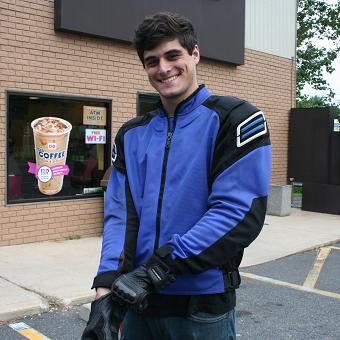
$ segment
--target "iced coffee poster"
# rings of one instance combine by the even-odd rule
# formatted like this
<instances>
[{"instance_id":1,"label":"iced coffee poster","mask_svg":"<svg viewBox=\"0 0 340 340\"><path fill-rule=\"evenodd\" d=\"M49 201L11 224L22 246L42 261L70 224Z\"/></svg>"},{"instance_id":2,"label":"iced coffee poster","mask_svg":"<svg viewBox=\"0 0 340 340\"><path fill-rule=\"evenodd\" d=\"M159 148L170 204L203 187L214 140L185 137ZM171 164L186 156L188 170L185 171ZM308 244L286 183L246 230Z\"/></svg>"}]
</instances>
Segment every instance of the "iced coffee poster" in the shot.
<instances>
[{"instance_id":1,"label":"iced coffee poster","mask_svg":"<svg viewBox=\"0 0 340 340\"><path fill-rule=\"evenodd\" d=\"M29 168L28 172L34 174L37 179L39 190L42 194L49 195L54 195L58 193L62 190L64 176L69 174L69 168L66 163L70 131L72 130L72 125L67 121L63 119L55 117L41 117L31 122L31 126L33 130L35 154L36 158L36 163L28 162Z\"/></svg>"}]
</instances>

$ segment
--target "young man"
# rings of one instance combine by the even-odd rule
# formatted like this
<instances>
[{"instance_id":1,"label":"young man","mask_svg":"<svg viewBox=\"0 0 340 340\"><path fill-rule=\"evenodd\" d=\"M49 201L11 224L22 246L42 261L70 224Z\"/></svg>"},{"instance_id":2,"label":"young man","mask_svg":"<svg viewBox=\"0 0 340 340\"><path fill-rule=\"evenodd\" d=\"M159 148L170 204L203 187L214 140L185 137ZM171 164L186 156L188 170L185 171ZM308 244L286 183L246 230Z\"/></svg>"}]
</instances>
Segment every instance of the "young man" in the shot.
<instances>
[{"instance_id":1,"label":"young man","mask_svg":"<svg viewBox=\"0 0 340 340\"><path fill-rule=\"evenodd\" d=\"M206 86L198 86L196 67L200 59L198 43L192 24L185 18L171 13L159 13L145 19L135 32L135 46L150 82L160 96L161 104L158 109L124 124L117 134L113 151L113 167L106 194L103 244L100 266L93 285L97 291L97 299L94 303L89 324L113 318L114 327L106 331L116 335L119 319L123 317L122 308L127 310L123 323L122 340L183 339L235 339L235 290L240 284L238 269L244 250L259 234L264 221L270 176L271 150L266 120L262 112L246 101L233 97L212 96ZM111 307L116 313L110 314Z\"/></svg>"}]
</instances>

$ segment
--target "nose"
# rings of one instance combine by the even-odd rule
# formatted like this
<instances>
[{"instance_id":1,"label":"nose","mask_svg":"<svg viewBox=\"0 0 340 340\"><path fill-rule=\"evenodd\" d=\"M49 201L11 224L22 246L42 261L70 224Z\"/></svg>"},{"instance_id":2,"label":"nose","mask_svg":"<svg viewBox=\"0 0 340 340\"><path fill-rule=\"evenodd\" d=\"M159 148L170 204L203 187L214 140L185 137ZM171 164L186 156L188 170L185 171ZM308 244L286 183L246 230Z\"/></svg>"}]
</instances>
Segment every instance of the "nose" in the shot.
<instances>
[{"instance_id":1,"label":"nose","mask_svg":"<svg viewBox=\"0 0 340 340\"><path fill-rule=\"evenodd\" d=\"M171 68L171 66L169 62L164 58L161 58L159 61L159 71L161 74L165 74L169 72Z\"/></svg>"}]
</instances>

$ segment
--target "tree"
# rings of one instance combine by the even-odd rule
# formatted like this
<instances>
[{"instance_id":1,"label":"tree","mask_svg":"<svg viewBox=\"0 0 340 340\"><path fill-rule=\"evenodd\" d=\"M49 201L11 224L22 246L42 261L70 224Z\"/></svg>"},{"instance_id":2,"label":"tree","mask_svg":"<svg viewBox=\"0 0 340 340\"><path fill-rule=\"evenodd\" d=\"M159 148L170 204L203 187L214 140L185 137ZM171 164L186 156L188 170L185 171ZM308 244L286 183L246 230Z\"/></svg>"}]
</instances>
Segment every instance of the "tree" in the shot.
<instances>
[{"instance_id":1,"label":"tree","mask_svg":"<svg viewBox=\"0 0 340 340\"><path fill-rule=\"evenodd\" d=\"M299 108L325 107L332 106L337 118L340 119L340 107L335 105L330 105L327 98L326 97L316 96L312 96L310 97L302 98L301 100L297 101L297 103L296 107Z\"/></svg>"},{"instance_id":2,"label":"tree","mask_svg":"<svg viewBox=\"0 0 340 340\"><path fill-rule=\"evenodd\" d=\"M319 96L310 96L312 97L301 98L297 103L297 108L301 108L320 107L324 107L329 105L328 100L327 98Z\"/></svg>"},{"instance_id":3,"label":"tree","mask_svg":"<svg viewBox=\"0 0 340 340\"><path fill-rule=\"evenodd\" d=\"M308 96L301 94L305 84L310 84L314 89L319 90L327 91L326 97L322 97L325 105L330 105L335 94L329 86L328 82L323 78L323 70L331 74L334 70L332 63L336 58L340 50L340 43L339 39L340 35L339 14L340 16L340 0L337 0L336 4L327 4L325 0L298 0L297 29L297 102L308 99ZM321 47L316 44L316 39L323 40L328 40L331 44L331 48Z\"/></svg>"}]
</instances>

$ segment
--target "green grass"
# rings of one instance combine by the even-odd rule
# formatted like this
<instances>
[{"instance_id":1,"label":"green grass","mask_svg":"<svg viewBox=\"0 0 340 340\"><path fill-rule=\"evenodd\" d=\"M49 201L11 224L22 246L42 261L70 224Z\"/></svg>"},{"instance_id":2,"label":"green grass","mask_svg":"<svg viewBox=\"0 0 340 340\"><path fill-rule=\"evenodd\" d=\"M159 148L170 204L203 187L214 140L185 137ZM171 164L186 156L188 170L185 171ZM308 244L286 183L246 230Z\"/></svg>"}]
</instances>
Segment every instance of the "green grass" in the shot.
<instances>
[{"instance_id":1,"label":"green grass","mask_svg":"<svg viewBox=\"0 0 340 340\"><path fill-rule=\"evenodd\" d=\"M79 235L72 235L65 238L68 240L77 240L81 238L81 236Z\"/></svg>"},{"instance_id":2,"label":"green grass","mask_svg":"<svg viewBox=\"0 0 340 340\"><path fill-rule=\"evenodd\" d=\"M302 186L294 186L293 195L296 196L302 196L302 192L303 192Z\"/></svg>"}]
</instances>

